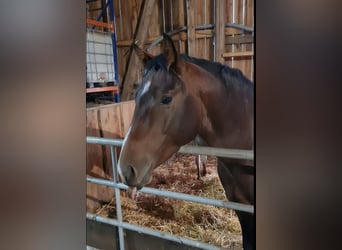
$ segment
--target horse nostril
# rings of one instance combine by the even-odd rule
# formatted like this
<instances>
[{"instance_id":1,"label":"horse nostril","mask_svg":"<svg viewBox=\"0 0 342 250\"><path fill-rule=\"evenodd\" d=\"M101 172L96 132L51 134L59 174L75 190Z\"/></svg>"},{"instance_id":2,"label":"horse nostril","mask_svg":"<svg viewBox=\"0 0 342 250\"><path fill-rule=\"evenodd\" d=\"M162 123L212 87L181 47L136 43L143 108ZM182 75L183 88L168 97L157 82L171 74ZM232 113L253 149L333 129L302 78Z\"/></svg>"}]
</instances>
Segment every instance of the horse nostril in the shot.
<instances>
[{"instance_id":1,"label":"horse nostril","mask_svg":"<svg viewBox=\"0 0 342 250\"><path fill-rule=\"evenodd\" d=\"M134 176L135 175L135 171L133 167L130 165L128 167L128 172L129 176Z\"/></svg>"},{"instance_id":2,"label":"horse nostril","mask_svg":"<svg viewBox=\"0 0 342 250\"><path fill-rule=\"evenodd\" d=\"M126 169L125 167L124 175L127 182L130 183L135 177L136 173L135 172L135 168L134 170L133 166L129 165L127 165Z\"/></svg>"}]
</instances>

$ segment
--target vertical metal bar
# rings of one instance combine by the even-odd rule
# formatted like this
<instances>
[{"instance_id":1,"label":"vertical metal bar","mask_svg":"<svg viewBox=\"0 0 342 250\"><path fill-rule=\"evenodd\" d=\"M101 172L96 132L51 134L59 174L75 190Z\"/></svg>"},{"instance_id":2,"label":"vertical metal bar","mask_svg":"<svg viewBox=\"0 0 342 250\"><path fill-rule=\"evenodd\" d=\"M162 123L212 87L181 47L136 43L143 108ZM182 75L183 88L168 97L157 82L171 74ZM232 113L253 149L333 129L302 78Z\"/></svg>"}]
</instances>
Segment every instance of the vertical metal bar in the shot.
<instances>
[{"instance_id":1,"label":"vertical metal bar","mask_svg":"<svg viewBox=\"0 0 342 250\"><path fill-rule=\"evenodd\" d=\"M164 1L166 0L162 0L162 20L163 30L164 34L166 30L165 27L165 2Z\"/></svg>"},{"instance_id":2,"label":"vertical metal bar","mask_svg":"<svg viewBox=\"0 0 342 250\"><path fill-rule=\"evenodd\" d=\"M207 49L206 45L207 43L207 39L208 38L204 37L205 50L204 51L204 58L207 59L208 59L207 56ZM206 19L206 6L207 8L206 0L204 0L204 24L207 24Z\"/></svg>"},{"instance_id":3,"label":"vertical metal bar","mask_svg":"<svg viewBox=\"0 0 342 250\"><path fill-rule=\"evenodd\" d=\"M106 3L106 4L101 11L101 12L97 18L97 19L95 20L100 21L101 18L105 12L109 4L109 2ZM93 27L95 27L94 25Z\"/></svg>"},{"instance_id":4,"label":"vertical metal bar","mask_svg":"<svg viewBox=\"0 0 342 250\"><path fill-rule=\"evenodd\" d=\"M213 15L212 14L213 20L214 28L216 24L216 17L215 19L216 11L216 0L213 1L212 11ZM213 41L212 39L213 43L212 41L213 45L213 61L216 61L216 36L213 36Z\"/></svg>"},{"instance_id":5,"label":"vertical metal bar","mask_svg":"<svg viewBox=\"0 0 342 250\"><path fill-rule=\"evenodd\" d=\"M232 0L232 23L235 23L235 0ZM231 57L231 67L234 67L234 57ZM236 52L235 51L235 45L233 42L232 47L232 53ZM232 35L233 39L235 36L233 33Z\"/></svg>"},{"instance_id":6,"label":"vertical metal bar","mask_svg":"<svg viewBox=\"0 0 342 250\"><path fill-rule=\"evenodd\" d=\"M170 17L171 31L173 30L173 17L172 4L172 0L170 2Z\"/></svg>"},{"instance_id":7,"label":"vertical metal bar","mask_svg":"<svg viewBox=\"0 0 342 250\"><path fill-rule=\"evenodd\" d=\"M93 48L94 50L93 49L94 54L93 57L94 61L95 73L95 79L93 80L97 81L99 76L99 73L97 67L96 51L95 41L95 37L94 33L95 35L94 31L91 31L92 37Z\"/></svg>"},{"instance_id":8,"label":"vertical metal bar","mask_svg":"<svg viewBox=\"0 0 342 250\"><path fill-rule=\"evenodd\" d=\"M245 25L246 13L246 9L245 11L246 7L245 8L246 4L246 0L243 0L242 3L242 18L243 16L242 24Z\"/></svg>"},{"instance_id":9,"label":"vertical metal bar","mask_svg":"<svg viewBox=\"0 0 342 250\"><path fill-rule=\"evenodd\" d=\"M110 19L110 21L112 24L111 36L112 38L112 44L114 64L114 80L118 85L119 81L118 67L117 50L116 41L115 24L114 26L115 20L114 9L113 0L109 0ZM115 93L114 100L116 102L120 102L120 98L119 94Z\"/></svg>"},{"instance_id":10,"label":"vertical metal bar","mask_svg":"<svg viewBox=\"0 0 342 250\"><path fill-rule=\"evenodd\" d=\"M198 55L198 39L196 39L196 29L194 32L194 50L196 51L192 52L195 54L192 56ZM196 1L196 3L194 5L194 16L195 18L197 15L197 5L198 1ZM197 22L198 21L194 18L194 22L193 25L195 26Z\"/></svg>"},{"instance_id":11,"label":"vertical metal bar","mask_svg":"<svg viewBox=\"0 0 342 250\"><path fill-rule=\"evenodd\" d=\"M110 148L112 164L113 176L113 182L116 183L118 182L117 161L117 159L116 150L114 150L114 146L111 145ZM122 215L121 206L120 193L120 189L118 188L114 188L115 190L116 210L117 216L117 220L120 222L118 223L122 223ZM124 234L123 229L119 224L118 228L119 236L119 240L120 250L125 250Z\"/></svg>"},{"instance_id":12,"label":"vertical metal bar","mask_svg":"<svg viewBox=\"0 0 342 250\"><path fill-rule=\"evenodd\" d=\"M185 0L186 2L186 11L187 25L186 23L187 29L187 46L186 50L188 55L190 56L190 51L189 38L190 36L189 31L190 33L189 28L189 19L190 17L189 12L190 14L189 9L189 5L190 5L189 1L191 0Z\"/></svg>"},{"instance_id":13,"label":"vertical metal bar","mask_svg":"<svg viewBox=\"0 0 342 250\"><path fill-rule=\"evenodd\" d=\"M92 78L92 76L91 78L92 70L90 54L90 44L89 40L90 40L89 34L89 30L87 30L86 33L87 38L86 39L86 43L87 47L86 52L86 70L87 77L86 79L88 83L88 80L90 84Z\"/></svg>"},{"instance_id":14,"label":"vertical metal bar","mask_svg":"<svg viewBox=\"0 0 342 250\"><path fill-rule=\"evenodd\" d=\"M109 2L106 3L106 4L101 11L101 12L97 18L96 19L98 22L100 20L107 8L109 4ZM95 29L95 25L91 27L93 28L90 30L94 30Z\"/></svg>"}]
</instances>

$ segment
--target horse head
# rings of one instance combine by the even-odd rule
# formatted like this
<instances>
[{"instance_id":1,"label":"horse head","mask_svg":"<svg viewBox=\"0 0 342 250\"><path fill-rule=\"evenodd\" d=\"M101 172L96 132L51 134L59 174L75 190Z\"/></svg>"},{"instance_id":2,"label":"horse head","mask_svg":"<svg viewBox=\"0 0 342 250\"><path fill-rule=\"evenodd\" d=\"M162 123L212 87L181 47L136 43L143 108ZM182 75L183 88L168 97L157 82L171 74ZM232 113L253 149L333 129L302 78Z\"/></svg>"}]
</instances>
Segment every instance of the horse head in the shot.
<instances>
[{"instance_id":1,"label":"horse head","mask_svg":"<svg viewBox=\"0 0 342 250\"><path fill-rule=\"evenodd\" d=\"M164 47L163 52L159 55L154 57L150 54L136 47L136 51L144 66L141 84L137 90L135 96L135 109L129 130L125 136L118 164L120 176L124 183L131 187L140 189L151 181L152 177L152 171L159 165L164 162L182 146L195 138L198 133L200 124L201 114L198 101L192 94L182 76L186 68L184 63L178 54L170 37L164 35Z\"/></svg>"}]
</instances>

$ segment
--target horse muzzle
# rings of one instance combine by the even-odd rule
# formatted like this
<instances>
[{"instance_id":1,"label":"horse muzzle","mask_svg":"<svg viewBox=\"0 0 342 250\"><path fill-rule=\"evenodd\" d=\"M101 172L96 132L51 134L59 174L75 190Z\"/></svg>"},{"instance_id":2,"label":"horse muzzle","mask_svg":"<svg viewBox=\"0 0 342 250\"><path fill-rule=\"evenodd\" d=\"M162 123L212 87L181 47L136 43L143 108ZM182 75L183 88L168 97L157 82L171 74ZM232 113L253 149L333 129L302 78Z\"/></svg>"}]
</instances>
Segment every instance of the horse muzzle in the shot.
<instances>
[{"instance_id":1,"label":"horse muzzle","mask_svg":"<svg viewBox=\"0 0 342 250\"><path fill-rule=\"evenodd\" d=\"M131 165L123 165L125 166L120 166L120 176L124 184L128 185L131 188L135 188L133 189L139 190L144 186L150 183L152 179L152 172L149 167L145 167L145 169L138 169L141 171L139 171Z\"/></svg>"}]
</instances>

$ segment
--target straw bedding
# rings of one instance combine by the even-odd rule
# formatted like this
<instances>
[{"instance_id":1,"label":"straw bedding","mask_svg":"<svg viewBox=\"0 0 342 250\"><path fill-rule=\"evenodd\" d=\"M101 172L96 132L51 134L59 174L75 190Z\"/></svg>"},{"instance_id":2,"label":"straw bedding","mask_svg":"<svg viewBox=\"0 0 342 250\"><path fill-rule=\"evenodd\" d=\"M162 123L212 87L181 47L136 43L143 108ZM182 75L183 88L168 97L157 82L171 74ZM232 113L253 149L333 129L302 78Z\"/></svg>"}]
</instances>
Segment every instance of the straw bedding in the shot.
<instances>
[{"instance_id":1,"label":"straw bedding","mask_svg":"<svg viewBox=\"0 0 342 250\"><path fill-rule=\"evenodd\" d=\"M215 245L224 248L241 248L241 229L237 218L234 211L227 209L210 206L152 195L138 193L136 201L129 199L125 191L121 191L123 220L130 223L169 233ZM188 155L177 154L153 171L153 181L148 185L151 187L216 199L226 200L223 188L220 183L216 169L216 158L208 155L207 168L207 175L198 180L195 160L195 156ZM101 208L97 210L97 214L112 218L116 218L115 198L110 203L104 204Z\"/></svg>"}]
</instances>

